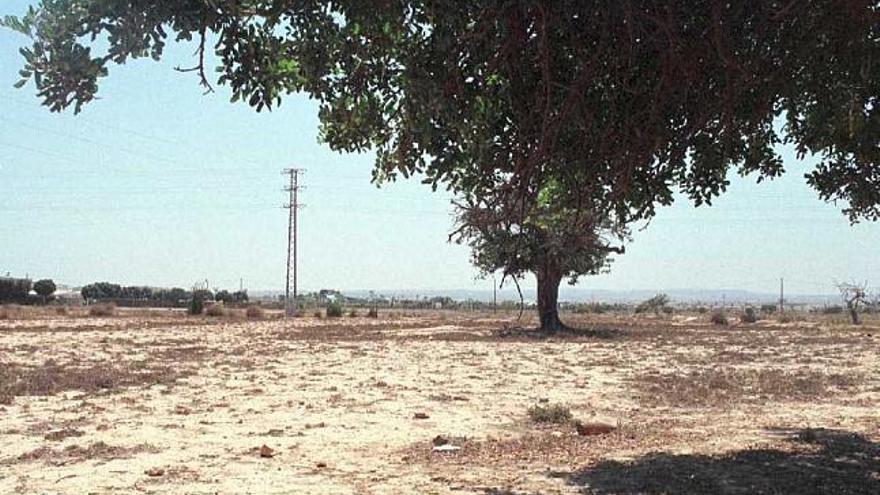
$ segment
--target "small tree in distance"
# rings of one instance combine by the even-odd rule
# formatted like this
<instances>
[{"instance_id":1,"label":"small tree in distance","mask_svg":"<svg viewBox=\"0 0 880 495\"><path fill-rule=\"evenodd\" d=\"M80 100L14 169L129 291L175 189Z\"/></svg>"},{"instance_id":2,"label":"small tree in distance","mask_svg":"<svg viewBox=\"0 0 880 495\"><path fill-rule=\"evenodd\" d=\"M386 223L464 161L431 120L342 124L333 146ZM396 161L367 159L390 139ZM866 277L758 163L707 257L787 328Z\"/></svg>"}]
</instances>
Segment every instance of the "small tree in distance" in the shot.
<instances>
[{"instance_id":1,"label":"small tree in distance","mask_svg":"<svg viewBox=\"0 0 880 495\"><path fill-rule=\"evenodd\" d=\"M233 302L233 294L228 291L224 289L216 292L214 298L217 302L229 303Z\"/></svg>"},{"instance_id":2,"label":"small tree in distance","mask_svg":"<svg viewBox=\"0 0 880 495\"><path fill-rule=\"evenodd\" d=\"M587 208L588 199L584 197L573 197L561 181L548 180L535 187L538 191L533 200L512 191L502 197L472 196L457 203L458 228L449 238L454 241L468 244L472 251L472 262L484 275L502 271L501 285L510 276L518 286L518 280L529 273L534 274L537 284L537 308L541 331L554 332L568 328L558 318L558 292L561 281L566 278L573 286L581 276L598 274L607 270L613 253L623 254L624 246L613 246L611 242L624 240L628 234L625 226L613 212L602 209L597 202Z\"/></svg>"},{"instance_id":3,"label":"small tree in distance","mask_svg":"<svg viewBox=\"0 0 880 495\"><path fill-rule=\"evenodd\" d=\"M42 279L34 283L33 289L38 295L42 297L43 304L46 304L49 298L54 294L57 289L57 287L53 280L49 279Z\"/></svg>"},{"instance_id":4,"label":"small tree in distance","mask_svg":"<svg viewBox=\"0 0 880 495\"><path fill-rule=\"evenodd\" d=\"M665 294L662 293L655 296L640 303L635 309L635 313L643 313L651 311L658 314L666 308L669 302L669 297Z\"/></svg>"},{"instance_id":5,"label":"small tree in distance","mask_svg":"<svg viewBox=\"0 0 880 495\"><path fill-rule=\"evenodd\" d=\"M860 284L852 283L841 283L837 285L838 289L850 315L851 320L854 325L858 325L861 323L859 315L859 311L862 306L867 303L867 283Z\"/></svg>"}]
</instances>

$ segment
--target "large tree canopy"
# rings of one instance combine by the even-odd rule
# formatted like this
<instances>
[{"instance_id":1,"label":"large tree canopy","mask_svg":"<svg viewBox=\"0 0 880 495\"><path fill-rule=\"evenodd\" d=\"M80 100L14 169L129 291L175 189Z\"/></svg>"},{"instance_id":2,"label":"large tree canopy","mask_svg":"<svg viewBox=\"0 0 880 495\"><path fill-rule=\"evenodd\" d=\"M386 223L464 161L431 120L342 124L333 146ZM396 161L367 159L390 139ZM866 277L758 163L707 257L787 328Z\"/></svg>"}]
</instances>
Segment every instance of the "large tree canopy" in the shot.
<instances>
[{"instance_id":1,"label":"large tree canopy","mask_svg":"<svg viewBox=\"0 0 880 495\"><path fill-rule=\"evenodd\" d=\"M32 79L45 105L55 112L73 106L75 111L94 99L109 65L140 57L161 58L168 40L194 42L198 48L194 71L209 92L216 83L230 86L233 101L242 100L259 110L279 105L286 94L305 91L320 103L321 138L337 151L376 150L375 181L423 173L426 182L454 190L461 201L461 239L472 244L478 266L512 275L534 270L541 293L554 296L561 276L590 274L601 268L612 245L601 239L625 236L628 223L653 216L656 206L670 203L677 189L697 204L708 203L727 187L730 170L764 179L784 172L777 144L791 143L801 155L816 154L820 160L806 178L824 200L841 202L851 221L880 219L880 5L876 0L608 1L570 0L439 1L283 0L42 0L22 18L6 18L3 23L33 38L32 46L21 50L25 60L20 87ZM211 81L210 64L217 64L217 81Z\"/></svg>"},{"instance_id":2,"label":"large tree canopy","mask_svg":"<svg viewBox=\"0 0 880 495\"><path fill-rule=\"evenodd\" d=\"M194 41L200 48L195 68L207 89L211 83L204 52L216 53L220 84L230 85L234 100L244 100L258 110L280 104L283 95L304 90L320 102L321 137L337 151L377 150L376 179L423 172L429 182L462 191L488 190L500 181L533 198L543 178L579 169L577 185L590 195L598 191L628 219L652 216L655 205L669 203L676 187L701 204L725 189L729 168L767 178L784 171L774 145L790 141L801 154L816 153L821 161L807 177L824 200L843 200L851 220L880 217L880 120L877 97L880 86L880 25L876 0L618 1L439 1L177 0L42 0L22 18L7 18L3 23L33 37L33 46L24 49L23 81L32 79L44 104L55 111L93 101L109 65L140 57L161 58L166 41ZM785 118L781 135L778 131L777 118Z\"/></svg>"}]
</instances>

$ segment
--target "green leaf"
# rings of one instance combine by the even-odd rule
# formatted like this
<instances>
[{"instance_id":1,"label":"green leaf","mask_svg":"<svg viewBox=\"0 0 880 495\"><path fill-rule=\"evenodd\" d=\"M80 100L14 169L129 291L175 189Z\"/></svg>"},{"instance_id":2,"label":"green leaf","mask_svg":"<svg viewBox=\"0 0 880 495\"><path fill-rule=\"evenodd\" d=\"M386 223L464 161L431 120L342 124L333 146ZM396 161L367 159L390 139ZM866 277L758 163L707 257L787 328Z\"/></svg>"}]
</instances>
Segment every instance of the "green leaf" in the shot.
<instances>
[{"instance_id":1,"label":"green leaf","mask_svg":"<svg viewBox=\"0 0 880 495\"><path fill-rule=\"evenodd\" d=\"M23 87L28 81L27 79L22 79L15 83L14 86L17 89L19 89Z\"/></svg>"}]
</instances>

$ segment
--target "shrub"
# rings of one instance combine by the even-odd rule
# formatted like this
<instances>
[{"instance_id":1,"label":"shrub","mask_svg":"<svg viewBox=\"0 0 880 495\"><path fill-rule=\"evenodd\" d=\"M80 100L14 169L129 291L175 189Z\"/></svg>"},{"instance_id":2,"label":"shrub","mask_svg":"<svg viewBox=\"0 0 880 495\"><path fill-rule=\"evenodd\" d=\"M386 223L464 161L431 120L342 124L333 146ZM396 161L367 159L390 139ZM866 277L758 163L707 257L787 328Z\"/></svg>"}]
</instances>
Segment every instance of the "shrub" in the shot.
<instances>
[{"instance_id":1,"label":"shrub","mask_svg":"<svg viewBox=\"0 0 880 495\"><path fill-rule=\"evenodd\" d=\"M257 305L249 305L246 310L246 317L253 319L262 319L266 316L263 308Z\"/></svg>"},{"instance_id":2,"label":"shrub","mask_svg":"<svg viewBox=\"0 0 880 495\"><path fill-rule=\"evenodd\" d=\"M222 317L228 315L225 306L221 303L215 303L208 307L205 311L205 315L212 317Z\"/></svg>"},{"instance_id":3,"label":"shrub","mask_svg":"<svg viewBox=\"0 0 880 495\"><path fill-rule=\"evenodd\" d=\"M340 303L336 301L332 301L327 305L326 312L326 316L329 318L335 318L343 316L343 309Z\"/></svg>"},{"instance_id":4,"label":"shrub","mask_svg":"<svg viewBox=\"0 0 880 495\"><path fill-rule=\"evenodd\" d=\"M368 310L367 317L372 318L378 318L378 309L374 307L373 307Z\"/></svg>"},{"instance_id":5,"label":"shrub","mask_svg":"<svg viewBox=\"0 0 880 495\"><path fill-rule=\"evenodd\" d=\"M353 308L349 311L348 316L353 318L359 316L357 310Z\"/></svg>"},{"instance_id":6,"label":"shrub","mask_svg":"<svg viewBox=\"0 0 880 495\"><path fill-rule=\"evenodd\" d=\"M319 309L313 313L313 316L316 318L322 318L323 316L323 314L321 310Z\"/></svg>"},{"instance_id":7,"label":"shrub","mask_svg":"<svg viewBox=\"0 0 880 495\"><path fill-rule=\"evenodd\" d=\"M701 314L704 314L708 312L708 308L707 308L703 306L700 306L696 308L697 312Z\"/></svg>"},{"instance_id":8,"label":"shrub","mask_svg":"<svg viewBox=\"0 0 880 495\"><path fill-rule=\"evenodd\" d=\"M827 306L823 308L822 309L822 314L839 314L843 313L844 309L842 306L837 305L833 305L831 306Z\"/></svg>"},{"instance_id":9,"label":"shrub","mask_svg":"<svg viewBox=\"0 0 880 495\"><path fill-rule=\"evenodd\" d=\"M205 302L210 301L214 299L213 293L210 290L198 289L192 292L190 301L188 307L188 313L192 315L198 315L203 313L205 309Z\"/></svg>"},{"instance_id":10,"label":"shrub","mask_svg":"<svg viewBox=\"0 0 880 495\"><path fill-rule=\"evenodd\" d=\"M658 315L669 302L669 297L665 294L660 293L653 297L638 304L635 309L635 313L642 313L652 311Z\"/></svg>"},{"instance_id":11,"label":"shrub","mask_svg":"<svg viewBox=\"0 0 880 495\"><path fill-rule=\"evenodd\" d=\"M114 303L100 303L91 306L89 310L89 316L99 316L104 317L111 316L115 315L116 307Z\"/></svg>"},{"instance_id":12,"label":"shrub","mask_svg":"<svg viewBox=\"0 0 880 495\"><path fill-rule=\"evenodd\" d=\"M741 322L750 324L752 323L756 323L757 317L755 310L751 307L747 307L744 311L740 318Z\"/></svg>"},{"instance_id":13,"label":"shrub","mask_svg":"<svg viewBox=\"0 0 880 495\"><path fill-rule=\"evenodd\" d=\"M713 325L724 326L728 325L728 320L724 311L720 310L715 310L710 317L710 321Z\"/></svg>"},{"instance_id":14,"label":"shrub","mask_svg":"<svg viewBox=\"0 0 880 495\"><path fill-rule=\"evenodd\" d=\"M55 308L55 313L60 316L64 316L68 315L69 311L67 306L59 306Z\"/></svg>"},{"instance_id":15,"label":"shrub","mask_svg":"<svg viewBox=\"0 0 880 495\"><path fill-rule=\"evenodd\" d=\"M674 308L670 306L663 306L661 309L664 314L670 315L674 313Z\"/></svg>"},{"instance_id":16,"label":"shrub","mask_svg":"<svg viewBox=\"0 0 880 495\"><path fill-rule=\"evenodd\" d=\"M569 423L573 417L569 407L562 404L551 404L546 406L534 405L528 409L528 414L531 420L538 423L561 424Z\"/></svg>"},{"instance_id":17,"label":"shrub","mask_svg":"<svg viewBox=\"0 0 880 495\"><path fill-rule=\"evenodd\" d=\"M187 310L190 315L199 315L203 313L204 309L204 302L201 298L193 297L191 299Z\"/></svg>"},{"instance_id":18,"label":"shrub","mask_svg":"<svg viewBox=\"0 0 880 495\"><path fill-rule=\"evenodd\" d=\"M761 312L771 314L777 312L777 305L773 304L762 304L761 307Z\"/></svg>"}]
</instances>

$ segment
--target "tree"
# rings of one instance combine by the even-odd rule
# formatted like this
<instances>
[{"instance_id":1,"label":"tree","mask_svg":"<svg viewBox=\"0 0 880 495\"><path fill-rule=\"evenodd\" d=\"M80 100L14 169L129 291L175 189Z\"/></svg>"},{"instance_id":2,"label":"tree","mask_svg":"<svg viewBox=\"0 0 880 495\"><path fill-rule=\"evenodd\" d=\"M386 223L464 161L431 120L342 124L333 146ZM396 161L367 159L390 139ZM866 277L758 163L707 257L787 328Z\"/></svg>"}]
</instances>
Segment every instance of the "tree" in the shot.
<instances>
[{"instance_id":1,"label":"tree","mask_svg":"<svg viewBox=\"0 0 880 495\"><path fill-rule=\"evenodd\" d=\"M228 303L233 302L233 294L228 291L224 289L225 290L220 290L215 293L214 299L219 302Z\"/></svg>"},{"instance_id":2,"label":"tree","mask_svg":"<svg viewBox=\"0 0 880 495\"><path fill-rule=\"evenodd\" d=\"M861 323L859 315L859 311L862 306L868 303L867 283L862 284L850 283L841 283L837 285L838 289L850 315L852 324L857 325Z\"/></svg>"},{"instance_id":3,"label":"tree","mask_svg":"<svg viewBox=\"0 0 880 495\"><path fill-rule=\"evenodd\" d=\"M247 291L248 290L240 290L232 293L232 300L237 303L244 303L249 301L249 297Z\"/></svg>"},{"instance_id":4,"label":"tree","mask_svg":"<svg viewBox=\"0 0 880 495\"><path fill-rule=\"evenodd\" d=\"M32 287L32 283L30 279L22 279L6 277L0 277L0 302L4 303L13 302L25 302Z\"/></svg>"},{"instance_id":5,"label":"tree","mask_svg":"<svg viewBox=\"0 0 880 495\"><path fill-rule=\"evenodd\" d=\"M876 174L880 120L876 100L880 86L880 11L870 0L653 2L537 1L493 2L390 1L380 7L356 0L329 3L286 0L142 2L134 4L105 0L42 0L21 18L7 17L4 24L33 38L33 46L23 49L22 83L32 79L45 105L55 112L73 105L76 111L96 97L98 79L107 75L108 65L142 57L161 58L167 41L197 41L199 59L194 69L208 90L209 36L219 67L218 83L231 86L233 101L244 100L258 110L277 106L286 93L304 91L319 100L322 138L337 151L377 150L377 179L423 172L432 184L444 183L457 190L470 190L472 177L461 170L510 174L511 187L521 186L534 174L554 175L561 170L589 167L622 211L652 215L655 203L669 203L673 186L679 186L697 202L708 201L727 186L726 173L732 167L772 178L784 169L772 146L785 139L804 153L818 153L823 160L808 177L823 198L845 200L852 218L880 216L880 175ZM554 160L573 145L580 147L580 160ZM777 117L787 118L782 136L773 124Z\"/></svg>"},{"instance_id":6,"label":"tree","mask_svg":"<svg viewBox=\"0 0 880 495\"><path fill-rule=\"evenodd\" d=\"M635 313L642 313L650 311L654 312L655 314L659 314L669 303L669 298L667 294L660 293L638 304L635 309Z\"/></svg>"},{"instance_id":7,"label":"tree","mask_svg":"<svg viewBox=\"0 0 880 495\"><path fill-rule=\"evenodd\" d=\"M548 181L534 202L527 204L523 198L508 197L494 205L486 202L484 196L471 197L457 204L459 227L449 238L461 243L466 243L471 247L473 264L486 274L502 271L501 285L509 276L519 286L517 280L527 273L534 273L537 283L537 308L541 329L552 332L566 329L558 314L558 292L561 281L566 278L573 286L581 276L597 274L607 268L612 253L623 253L623 246L613 246L610 242L623 239L628 235L624 224L613 221L615 217L597 204L590 208L580 205L558 181Z\"/></svg>"},{"instance_id":8,"label":"tree","mask_svg":"<svg viewBox=\"0 0 880 495\"><path fill-rule=\"evenodd\" d=\"M699 206L725 191L730 171L755 175L758 181L777 176L785 171L775 145L790 142L801 156L816 154L820 163L805 176L824 201L841 201L851 221L880 218L880 63L880 8L871 0L745 0L600 2L595 0L446 2L436 0L372 2L342 0L330 3L281 0L206 2L201 0L121 2L110 0L43 0L21 18L6 18L2 23L31 37L18 87L32 80L43 103L55 112L72 106L76 112L97 96L99 78L107 76L110 64L148 56L159 60L169 39L198 45L194 70L207 91L214 90L206 66L217 61L218 83L230 86L233 101L243 100L258 110L277 106L288 93L305 92L318 101L321 137L335 151L376 151L375 182L421 174L425 182L453 190L465 202L478 196L486 209L507 214L509 225L526 225L546 184L556 180L587 213L597 205L611 223L624 225L652 217L659 205L669 205L677 188Z\"/></svg>"},{"instance_id":9,"label":"tree","mask_svg":"<svg viewBox=\"0 0 880 495\"><path fill-rule=\"evenodd\" d=\"M214 300L214 295L209 289L200 289L194 286L188 308L189 314L195 315L202 314L205 302Z\"/></svg>"},{"instance_id":10,"label":"tree","mask_svg":"<svg viewBox=\"0 0 880 495\"><path fill-rule=\"evenodd\" d=\"M88 301L98 301L110 299L118 299L123 297L123 288L119 285L106 282L98 282L82 287L81 294L84 299Z\"/></svg>"},{"instance_id":11,"label":"tree","mask_svg":"<svg viewBox=\"0 0 880 495\"><path fill-rule=\"evenodd\" d=\"M48 298L54 294L57 289L56 285L53 280L49 279L43 279L35 282L33 286L34 291L40 296L42 297L44 305L47 302Z\"/></svg>"}]
</instances>

